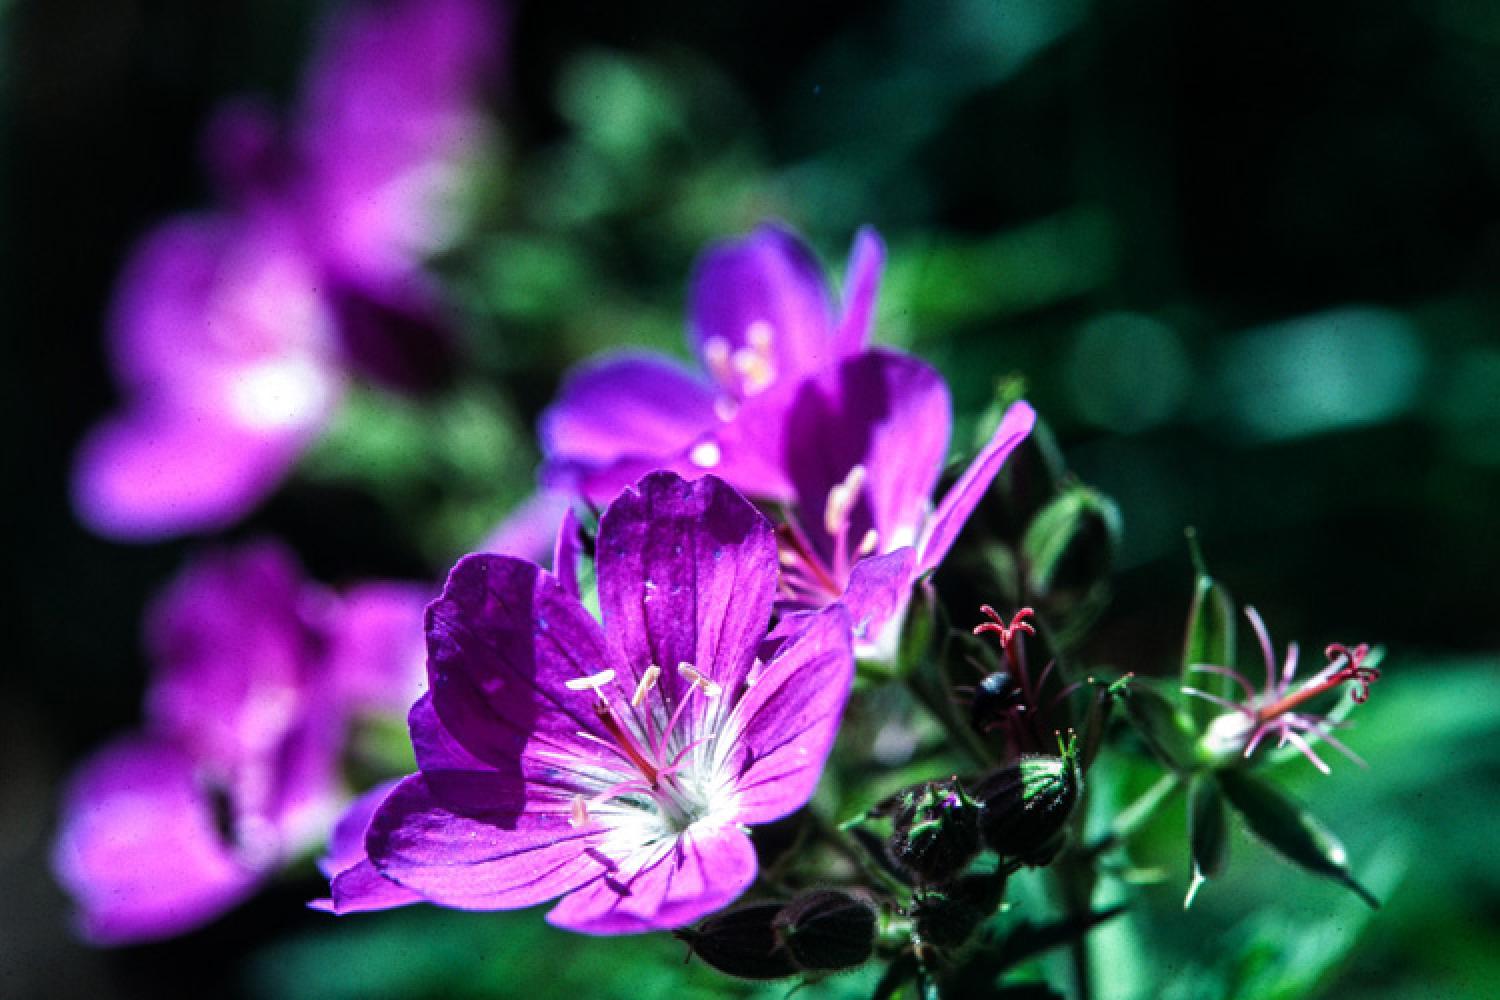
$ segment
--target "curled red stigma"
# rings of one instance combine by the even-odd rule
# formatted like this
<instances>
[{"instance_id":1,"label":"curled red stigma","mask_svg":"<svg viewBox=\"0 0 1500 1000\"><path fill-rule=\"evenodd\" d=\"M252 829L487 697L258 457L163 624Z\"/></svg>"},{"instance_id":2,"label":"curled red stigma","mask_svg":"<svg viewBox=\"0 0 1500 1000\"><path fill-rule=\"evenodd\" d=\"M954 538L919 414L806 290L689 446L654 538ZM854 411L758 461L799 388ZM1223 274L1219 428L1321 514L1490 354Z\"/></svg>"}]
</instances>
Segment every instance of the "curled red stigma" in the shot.
<instances>
[{"instance_id":1,"label":"curled red stigma","mask_svg":"<svg viewBox=\"0 0 1500 1000\"><path fill-rule=\"evenodd\" d=\"M1363 643L1351 648L1339 643L1332 643L1325 648L1325 655L1331 664L1342 657L1348 661L1332 678L1332 682L1352 681L1358 688L1351 694L1355 703L1364 703L1368 699L1370 686L1380 679L1381 674L1378 668L1363 665L1370 651L1369 645Z\"/></svg>"},{"instance_id":2,"label":"curled red stigma","mask_svg":"<svg viewBox=\"0 0 1500 1000\"><path fill-rule=\"evenodd\" d=\"M1035 636L1035 628L1025 620L1035 615L1034 609L1028 607L1018 610L1008 624L990 605L982 605L980 611L992 620L974 626L973 634L977 636L986 633L995 633L1002 648L1008 651L1010 645L1019 631Z\"/></svg>"}]
</instances>

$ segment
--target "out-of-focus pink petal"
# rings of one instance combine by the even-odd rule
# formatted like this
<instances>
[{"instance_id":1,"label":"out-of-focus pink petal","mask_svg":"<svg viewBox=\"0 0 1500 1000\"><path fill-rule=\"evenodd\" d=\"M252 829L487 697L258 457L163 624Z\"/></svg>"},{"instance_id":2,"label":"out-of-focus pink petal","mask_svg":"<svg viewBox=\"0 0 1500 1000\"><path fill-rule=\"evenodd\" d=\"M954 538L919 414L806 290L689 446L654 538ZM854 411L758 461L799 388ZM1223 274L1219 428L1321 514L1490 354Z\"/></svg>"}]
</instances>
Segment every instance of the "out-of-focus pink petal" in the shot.
<instances>
[{"instance_id":1,"label":"out-of-focus pink petal","mask_svg":"<svg viewBox=\"0 0 1500 1000\"><path fill-rule=\"evenodd\" d=\"M1035 423L1035 410L1023 400L1014 404L1007 410L990 441L979 453L945 496L930 519L923 536L918 542L919 556L918 573L930 571L941 563L964 525L1010 454L1030 433Z\"/></svg>"}]
</instances>

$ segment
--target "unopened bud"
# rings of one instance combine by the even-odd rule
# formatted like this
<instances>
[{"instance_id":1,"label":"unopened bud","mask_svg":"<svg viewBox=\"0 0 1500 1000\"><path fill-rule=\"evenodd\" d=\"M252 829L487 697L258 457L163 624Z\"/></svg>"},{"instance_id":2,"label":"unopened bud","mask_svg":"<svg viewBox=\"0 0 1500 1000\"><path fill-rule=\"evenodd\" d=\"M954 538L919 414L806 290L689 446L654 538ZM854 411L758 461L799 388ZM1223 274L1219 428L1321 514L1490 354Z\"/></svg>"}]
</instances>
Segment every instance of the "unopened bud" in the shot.
<instances>
[{"instance_id":1,"label":"unopened bud","mask_svg":"<svg viewBox=\"0 0 1500 1000\"><path fill-rule=\"evenodd\" d=\"M875 909L869 902L847 893L834 890L818 890L802 895L784 906L774 919L774 933L792 962L801 970L811 972L837 971L861 965L872 956L878 921Z\"/></svg>"},{"instance_id":2,"label":"unopened bud","mask_svg":"<svg viewBox=\"0 0 1500 1000\"><path fill-rule=\"evenodd\" d=\"M1005 879L1003 874L966 876L941 890L928 892L919 897L911 912L917 932L924 942L940 948L958 948L968 941L981 924L997 909L1004 891Z\"/></svg>"},{"instance_id":3,"label":"unopened bud","mask_svg":"<svg viewBox=\"0 0 1500 1000\"><path fill-rule=\"evenodd\" d=\"M939 883L955 878L980 849L980 808L955 779L923 783L905 792L893 820L894 829L890 843L891 856L902 866L925 881Z\"/></svg>"},{"instance_id":4,"label":"unopened bud","mask_svg":"<svg viewBox=\"0 0 1500 1000\"><path fill-rule=\"evenodd\" d=\"M705 964L728 975L746 979L776 979L795 975L799 970L779 939L774 925L784 905L780 900L746 905L710 916L694 928L685 928L675 932Z\"/></svg>"},{"instance_id":5,"label":"unopened bud","mask_svg":"<svg viewBox=\"0 0 1500 1000\"><path fill-rule=\"evenodd\" d=\"M1001 855L1035 867L1048 864L1062 847L1065 829L1079 798L1082 781L1077 765L1075 744L1070 744L1062 756L1028 755L984 778L976 788L976 795L983 804L982 833L987 845Z\"/></svg>"}]
</instances>

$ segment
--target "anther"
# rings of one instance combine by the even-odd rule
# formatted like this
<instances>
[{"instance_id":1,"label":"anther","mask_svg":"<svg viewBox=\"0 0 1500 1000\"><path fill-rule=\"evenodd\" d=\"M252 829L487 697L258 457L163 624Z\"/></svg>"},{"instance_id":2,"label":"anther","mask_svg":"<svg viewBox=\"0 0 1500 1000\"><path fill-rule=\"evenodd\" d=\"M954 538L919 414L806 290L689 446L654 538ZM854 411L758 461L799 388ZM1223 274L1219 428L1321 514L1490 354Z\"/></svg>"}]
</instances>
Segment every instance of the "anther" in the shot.
<instances>
[{"instance_id":1,"label":"anther","mask_svg":"<svg viewBox=\"0 0 1500 1000\"><path fill-rule=\"evenodd\" d=\"M705 364L713 375L721 381L726 382L732 381L733 371L730 364L731 350L727 341L721 337L714 337L706 341L703 348Z\"/></svg>"},{"instance_id":2,"label":"anther","mask_svg":"<svg viewBox=\"0 0 1500 1000\"><path fill-rule=\"evenodd\" d=\"M616 671L610 667L600 672L586 677L567 680L563 683L570 690L575 691L598 690L615 679Z\"/></svg>"},{"instance_id":3,"label":"anther","mask_svg":"<svg viewBox=\"0 0 1500 1000\"><path fill-rule=\"evenodd\" d=\"M710 699L717 698L722 692L722 687L703 674L690 664L684 662L679 664L677 668L680 675Z\"/></svg>"},{"instance_id":4,"label":"anther","mask_svg":"<svg viewBox=\"0 0 1500 1000\"><path fill-rule=\"evenodd\" d=\"M847 524L848 518L862 488L868 472L863 465L857 464L852 467L844 480L829 490L824 513L824 527L829 536L837 536Z\"/></svg>"},{"instance_id":5,"label":"anther","mask_svg":"<svg viewBox=\"0 0 1500 1000\"><path fill-rule=\"evenodd\" d=\"M866 531L857 548L857 553L861 558L870 555L877 547L879 538L878 533L873 527Z\"/></svg>"},{"instance_id":6,"label":"anther","mask_svg":"<svg viewBox=\"0 0 1500 1000\"><path fill-rule=\"evenodd\" d=\"M654 664L649 666L643 674L630 700L631 708L639 708L646 696L655 686L662 672L660 667Z\"/></svg>"},{"instance_id":7,"label":"anther","mask_svg":"<svg viewBox=\"0 0 1500 1000\"><path fill-rule=\"evenodd\" d=\"M576 829L585 825L589 819L587 805L582 795L575 795L571 802L569 822L570 826Z\"/></svg>"}]
</instances>

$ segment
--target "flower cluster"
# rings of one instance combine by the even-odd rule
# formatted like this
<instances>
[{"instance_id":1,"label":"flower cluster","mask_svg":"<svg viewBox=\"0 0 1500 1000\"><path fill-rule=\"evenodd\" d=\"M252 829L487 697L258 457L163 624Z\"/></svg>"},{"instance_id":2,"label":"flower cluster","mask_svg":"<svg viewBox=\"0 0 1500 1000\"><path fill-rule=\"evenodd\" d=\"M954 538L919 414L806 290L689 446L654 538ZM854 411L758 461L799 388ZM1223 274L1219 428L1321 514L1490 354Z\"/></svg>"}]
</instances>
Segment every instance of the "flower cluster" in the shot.
<instances>
[{"instance_id":1,"label":"flower cluster","mask_svg":"<svg viewBox=\"0 0 1500 1000\"><path fill-rule=\"evenodd\" d=\"M79 903L82 930L95 942L113 944L167 937L203 924L246 897L277 867L320 841L345 797L340 761L350 724L358 715L399 713L424 687L419 627L426 589L400 583L366 583L337 594L304 579L291 553L270 542L200 556L156 603L147 620L146 642L153 669L143 729L98 752L77 774L67 794L53 863L58 876Z\"/></svg>"},{"instance_id":2,"label":"flower cluster","mask_svg":"<svg viewBox=\"0 0 1500 1000\"><path fill-rule=\"evenodd\" d=\"M73 493L78 515L94 530L119 539L144 540L221 528L236 521L271 491L330 420L351 373L401 388L421 388L438 378L452 350L442 298L420 265L454 236L465 162L475 157L490 128L475 102L498 58L496 12L482 0L399 0L350 10L332 25L314 59L294 116L283 128L260 106L245 101L227 106L207 134L208 159L231 205L217 212L171 219L143 237L121 276L110 318L110 354L125 405L92 432L78 454Z\"/></svg>"}]
</instances>

